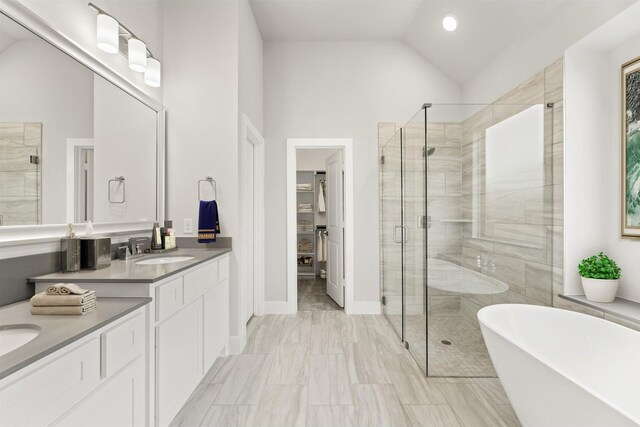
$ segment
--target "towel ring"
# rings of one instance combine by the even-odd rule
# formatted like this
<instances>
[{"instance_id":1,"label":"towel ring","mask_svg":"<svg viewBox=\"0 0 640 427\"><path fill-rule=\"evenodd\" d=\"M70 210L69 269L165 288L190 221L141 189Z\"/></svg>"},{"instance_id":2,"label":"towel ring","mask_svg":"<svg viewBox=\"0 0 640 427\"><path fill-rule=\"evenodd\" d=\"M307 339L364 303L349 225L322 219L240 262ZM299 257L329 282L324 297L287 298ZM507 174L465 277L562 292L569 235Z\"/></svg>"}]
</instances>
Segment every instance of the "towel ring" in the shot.
<instances>
[{"instance_id":1,"label":"towel ring","mask_svg":"<svg viewBox=\"0 0 640 427\"><path fill-rule=\"evenodd\" d=\"M203 182L207 182L213 185L214 193L214 200L217 200L217 182L210 176L208 176L203 179L198 181L198 200L202 200L201 189L201 185L199 185Z\"/></svg>"},{"instance_id":2,"label":"towel ring","mask_svg":"<svg viewBox=\"0 0 640 427\"><path fill-rule=\"evenodd\" d=\"M114 204L121 204L125 203L126 197L126 187L125 180L124 176L117 176L114 178L109 180L108 183L108 202ZM113 182L117 182L122 184L123 192L122 200L120 201L116 201L112 199L111 188L111 183Z\"/></svg>"}]
</instances>

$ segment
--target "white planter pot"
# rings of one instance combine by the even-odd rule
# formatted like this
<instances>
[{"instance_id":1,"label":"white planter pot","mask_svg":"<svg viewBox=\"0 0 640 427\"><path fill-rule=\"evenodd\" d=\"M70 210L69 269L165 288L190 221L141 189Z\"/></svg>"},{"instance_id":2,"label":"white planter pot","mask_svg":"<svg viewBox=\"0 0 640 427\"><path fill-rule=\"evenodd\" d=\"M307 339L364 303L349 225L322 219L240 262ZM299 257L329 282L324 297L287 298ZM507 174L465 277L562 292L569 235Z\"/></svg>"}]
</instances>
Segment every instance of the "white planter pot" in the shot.
<instances>
[{"instance_id":1,"label":"white planter pot","mask_svg":"<svg viewBox=\"0 0 640 427\"><path fill-rule=\"evenodd\" d=\"M619 285L619 279L610 280L587 278L582 277L582 283L586 298L591 301L596 302L614 302Z\"/></svg>"}]
</instances>

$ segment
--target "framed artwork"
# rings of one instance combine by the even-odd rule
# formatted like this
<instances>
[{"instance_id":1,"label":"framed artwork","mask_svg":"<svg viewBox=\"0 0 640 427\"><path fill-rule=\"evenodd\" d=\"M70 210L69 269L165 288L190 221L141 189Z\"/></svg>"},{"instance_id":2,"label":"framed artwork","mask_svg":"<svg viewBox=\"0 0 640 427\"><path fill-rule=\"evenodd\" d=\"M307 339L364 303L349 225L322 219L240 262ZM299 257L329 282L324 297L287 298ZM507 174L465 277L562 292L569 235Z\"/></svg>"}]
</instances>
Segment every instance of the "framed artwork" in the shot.
<instances>
[{"instance_id":1,"label":"framed artwork","mask_svg":"<svg viewBox=\"0 0 640 427\"><path fill-rule=\"evenodd\" d=\"M622 236L640 238L640 57L622 65L622 186Z\"/></svg>"}]
</instances>

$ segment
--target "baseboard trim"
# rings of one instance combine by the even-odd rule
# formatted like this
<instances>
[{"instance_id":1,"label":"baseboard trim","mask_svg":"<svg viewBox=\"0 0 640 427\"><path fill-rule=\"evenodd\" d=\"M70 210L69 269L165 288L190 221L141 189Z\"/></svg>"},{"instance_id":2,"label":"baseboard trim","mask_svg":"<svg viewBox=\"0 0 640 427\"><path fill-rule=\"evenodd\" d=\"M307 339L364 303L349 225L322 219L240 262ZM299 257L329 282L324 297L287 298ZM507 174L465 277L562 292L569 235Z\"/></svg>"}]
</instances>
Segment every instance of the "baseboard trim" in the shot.
<instances>
[{"instance_id":1,"label":"baseboard trim","mask_svg":"<svg viewBox=\"0 0 640 427\"><path fill-rule=\"evenodd\" d=\"M361 314L368 314L377 315L381 314L381 306L379 301L353 301L353 307L348 314L360 315Z\"/></svg>"},{"instance_id":2,"label":"baseboard trim","mask_svg":"<svg viewBox=\"0 0 640 427\"><path fill-rule=\"evenodd\" d=\"M286 301L264 301L264 315L271 314L295 314L297 310L297 306Z\"/></svg>"},{"instance_id":3,"label":"baseboard trim","mask_svg":"<svg viewBox=\"0 0 640 427\"><path fill-rule=\"evenodd\" d=\"M234 336L230 336L228 340L227 350L227 354L241 354L246 344L247 339L246 332L246 328L243 328L241 335Z\"/></svg>"}]
</instances>

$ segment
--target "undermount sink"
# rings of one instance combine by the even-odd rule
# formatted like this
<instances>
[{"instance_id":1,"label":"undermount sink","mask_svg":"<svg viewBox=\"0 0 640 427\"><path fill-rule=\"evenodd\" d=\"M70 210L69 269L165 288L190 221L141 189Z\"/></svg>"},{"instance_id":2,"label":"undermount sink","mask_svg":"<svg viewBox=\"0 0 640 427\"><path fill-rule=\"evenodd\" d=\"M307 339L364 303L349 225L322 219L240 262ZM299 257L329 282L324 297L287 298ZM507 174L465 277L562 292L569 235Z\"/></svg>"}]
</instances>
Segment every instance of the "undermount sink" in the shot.
<instances>
[{"instance_id":1,"label":"undermount sink","mask_svg":"<svg viewBox=\"0 0 640 427\"><path fill-rule=\"evenodd\" d=\"M173 263L186 262L195 258L191 256L174 256L172 257L161 257L148 259L136 262L136 264L145 265L161 265Z\"/></svg>"},{"instance_id":2,"label":"undermount sink","mask_svg":"<svg viewBox=\"0 0 640 427\"><path fill-rule=\"evenodd\" d=\"M24 345L38 336L40 332L40 327L36 325L26 324L17 324L13 325L0 325L0 357Z\"/></svg>"}]
</instances>

